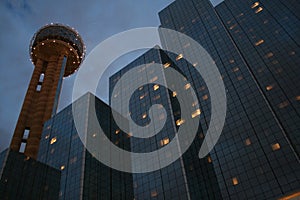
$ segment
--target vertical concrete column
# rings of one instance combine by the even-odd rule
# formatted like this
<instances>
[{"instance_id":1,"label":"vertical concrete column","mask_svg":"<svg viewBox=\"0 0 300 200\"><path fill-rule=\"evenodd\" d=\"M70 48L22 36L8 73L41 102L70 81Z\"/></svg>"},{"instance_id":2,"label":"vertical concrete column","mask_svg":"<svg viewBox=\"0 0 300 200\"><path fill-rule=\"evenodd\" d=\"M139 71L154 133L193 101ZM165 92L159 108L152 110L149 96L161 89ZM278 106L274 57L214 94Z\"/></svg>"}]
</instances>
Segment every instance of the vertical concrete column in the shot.
<instances>
[{"instance_id":1,"label":"vertical concrete column","mask_svg":"<svg viewBox=\"0 0 300 200\"><path fill-rule=\"evenodd\" d=\"M58 84L60 80L59 79L63 77L60 77L60 74L62 69L62 65L64 57L64 55L63 55L58 58L57 67L55 73L55 75L53 79L52 88L50 91L48 98L48 101L46 107L45 114L43 120L44 121L45 121L51 118L52 110L53 110L53 106L54 104L57 91Z\"/></svg>"},{"instance_id":2,"label":"vertical concrete column","mask_svg":"<svg viewBox=\"0 0 300 200\"><path fill-rule=\"evenodd\" d=\"M57 74L57 68L60 68L59 63L58 65L59 57L57 56L52 56L49 61L46 70L44 77L44 81L35 107L36 107L35 112L33 115L32 120L32 124L29 136L27 140L27 143L26 148L24 153L28 156L36 159L38 152L40 139L43 128L44 118L44 116L49 115L46 111L46 107L49 101L49 94L51 94L52 93L54 81L59 74L58 72ZM51 117L51 112L50 115Z\"/></svg>"},{"instance_id":3,"label":"vertical concrete column","mask_svg":"<svg viewBox=\"0 0 300 200\"><path fill-rule=\"evenodd\" d=\"M10 146L11 149L15 151L19 151L26 126L30 128L31 124L31 120L28 118L30 114L31 110L30 111L31 105L34 101L33 97L34 98L36 90L43 67L43 60L39 59L38 59L35 66L26 94L22 107L16 126L12 140Z\"/></svg>"}]
</instances>

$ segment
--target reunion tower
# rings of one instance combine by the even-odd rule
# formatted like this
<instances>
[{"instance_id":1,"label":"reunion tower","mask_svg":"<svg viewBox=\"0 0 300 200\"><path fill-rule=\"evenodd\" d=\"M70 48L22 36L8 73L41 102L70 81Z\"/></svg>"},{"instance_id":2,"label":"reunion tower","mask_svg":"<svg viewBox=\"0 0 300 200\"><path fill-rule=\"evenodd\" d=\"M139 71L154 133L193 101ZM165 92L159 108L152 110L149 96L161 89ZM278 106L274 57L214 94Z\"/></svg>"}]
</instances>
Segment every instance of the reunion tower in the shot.
<instances>
[{"instance_id":1,"label":"reunion tower","mask_svg":"<svg viewBox=\"0 0 300 200\"><path fill-rule=\"evenodd\" d=\"M22 107L10 146L11 149L15 151L23 151L26 156L36 159L39 147L40 139L44 122L56 113L62 84L63 78L68 76L75 72L79 67L85 56L85 47L81 37L79 35L74 29L64 25L58 24L51 24L43 27L34 34L30 44L30 56L32 61L35 66Z\"/></svg>"}]
</instances>

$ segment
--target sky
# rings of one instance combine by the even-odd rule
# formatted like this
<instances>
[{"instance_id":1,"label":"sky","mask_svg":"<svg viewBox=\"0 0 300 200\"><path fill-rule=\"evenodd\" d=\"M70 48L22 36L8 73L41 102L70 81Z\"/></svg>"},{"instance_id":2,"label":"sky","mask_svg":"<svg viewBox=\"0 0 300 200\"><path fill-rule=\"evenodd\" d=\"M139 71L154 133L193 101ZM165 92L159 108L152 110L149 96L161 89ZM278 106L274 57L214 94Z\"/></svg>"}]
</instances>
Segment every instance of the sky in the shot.
<instances>
[{"instance_id":1,"label":"sky","mask_svg":"<svg viewBox=\"0 0 300 200\"><path fill-rule=\"evenodd\" d=\"M66 24L76 29L82 37L87 49L87 54L97 45L102 41L115 34L134 28L153 26L158 27L160 23L159 21L158 12L175 0L92 0L80 1L69 0L65 1L59 0L44 1L36 0L2 0L0 4L0 72L0 92L1 96L0 109L0 152L8 147L15 127L28 86L34 67L30 61L29 52L29 44L33 35L38 29L46 24L55 23L59 23ZM64 79L59 105L58 111L62 109L71 103L72 95L72 88L76 73L70 77ZM126 65L119 66L121 62L117 62L106 72L107 77ZM140 52L136 52L121 59L122 63L128 63L134 59ZM107 102L107 90L98 90L96 95ZM221 0L215 0L211 3L216 4Z\"/></svg>"}]
</instances>

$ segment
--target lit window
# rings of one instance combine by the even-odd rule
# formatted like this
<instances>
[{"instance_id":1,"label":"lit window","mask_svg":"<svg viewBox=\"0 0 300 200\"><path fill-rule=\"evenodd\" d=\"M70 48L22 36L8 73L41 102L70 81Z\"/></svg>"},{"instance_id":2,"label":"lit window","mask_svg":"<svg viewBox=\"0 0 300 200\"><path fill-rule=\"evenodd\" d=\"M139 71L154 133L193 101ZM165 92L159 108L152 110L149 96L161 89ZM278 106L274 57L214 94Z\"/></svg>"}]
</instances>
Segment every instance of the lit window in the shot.
<instances>
[{"instance_id":1,"label":"lit window","mask_svg":"<svg viewBox=\"0 0 300 200\"><path fill-rule=\"evenodd\" d=\"M290 53L289 51L289 55L295 55L295 51L291 51Z\"/></svg>"},{"instance_id":2,"label":"lit window","mask_svg":"<svg viewBox=\"0 0 300 200\"><path fill-rule=\"evenodd\" d=\"M232 30L233 29L238 25L236 24L233 25L229 27L231 28L228 29Z\"/></svg>"},{"instance_id":3,"label":"lit window","mask_svg":"<svg viewBox=\"0 0 300 200\"><path fill-rule=\"evenodd\" d=\"M198 65L198 62L197 62L192 65L195 67Z\"/></svg>"},{"instance_id":4,"label":"lit window","mask_svg":"<svg viewBox=\"0 0 300 200\"><path fill-rule=\"evenodd\" d=\"M296 96L295 99L298 101L300 101L300 96Z\"/></svg>"},{"instance_id":5,"label":"lit window","mask_svg":"<svg viewBox=\"0 0 300 200\"><path fill-rule=\"evenodd\" d=\"M235 62L234 59L230 59L229 61L231 64Z\"/></svg>"},{"instance_id":6,"label":"lit window","mask_svg":"<svg viewBox=\"0 0 300 200\"><path fill-rule=\"evenodd\" d=\"M190 83L187 83L185 86L185 88L186 90L190 88L191 87Z\"/></svg>"},{"instance_id":7,"label":"lit window","mask_svg":"<svg viewBox=\"0 0 300 200\"><path fill-rule=\"evenodd\" d=\"M120 133L120 130L118 128L115 132L116 135Z\"/></svg>"},{"instance_id":8,"label":"lit window","mask_svg":"<svg viewBox=\"0 0 300 200\"><path fill-rule=\"evenodd\" d=\"M183 58L183 54L179 54L176 58L176 62L177 61Z\"/></svg>"},{"instance_id":9,"label":"lit window","mask_svg":"<svg viewBox=\"0 0 300 200\"><path fill-rule=\"evenodd\" d=\"M150 80L151 83L157 80L159 78L156 76L151 79Z\"/></svg>"},{"instance_id":10,"label":"lit window","mask_svg":"<svg viewBox=\"0 0 300 200\"><path fill-rule=\"evenodd\" d=\"M54 144L57 140L57 138L55 137L51 139L50 144Z\"/></svg>"},{"instance_id":11,"label":"lit window","mask_svg":"<svg viewBox=\"0 0 300 200\"><path fill-rule=\"evenodd\" d=\"M270 52L266 54L265 58L269 58L273 56L274 54L271 52Z\"/></svg>"},{"instance_id":12,"label":"lit window","mask_svg":"<svg viewBox=\"0 0 300 200\"><path fill-rule=\"evenodd\" d=\"M294 200L299 199L300 195L300 191L295 193L294 193L279 199L280 200Z\"/></svg>"},{"instance_id":13,"label":"lit window","mask_svg":"<svg viewBox=\"0 0 300 200\"><path fill-rule=\"evenodd\" d=\"M140 92L143 88L143 86L142 86L140 87L139 88Z\"/></svg>"},{"instance_id":14,"label":"lit window","mask_svg":"<svg viewBox=\"0 0 300 200\"><path fill-rule=\"evenodd\" d=\"M204 95L202 98L203 100L207 100L208 99L208 95Z\"/></svg>"},{"instance_id":15,"label":"lit window","mask_svg":"<svg viewBox=\"0 0 300 200\"><path fill-rule=\"evenodd\" d=\"M199 91L202 91L206 89L206 88L207 87L203 86L199 88Z\"/></svg>"},{"instance_id":16,"label":"lit window","mask_svg":"<svg viewBox=\"0 0 300 200\"><path fill-rule=\"evenodd\" d=\"M95 138L97 134L95 133L91 136Z\"/></svg>"},{"instance_id":17,"label":"lit window","mask_svg":"<svg viewBox=\"0 0 300 200\"><path fill-rule=\"evenodd\" d=\"M140 100L144 98L145 96L146 95L142 95L141 97L140 95Z\"/></svg>"},{"instance_id":18,"label":"lit window","mask_svg":"<svg viewBox=\"0 0 300 200\"><path fill-rule=\"evenodd\" d=\"M257 41L255 44L255 46L259 46L260 44L264 43L264 40L260 39L262 40Z\"/></svg>"},{"instance_id":19,"label":"lit window","mask_svg":"<svg viewBox=\"0 0 300 200\"><path fill-rule=\"evenodd\" d=\"M240 70L238 69L240 68L236 67L234 69L233 67L233 72L236 72Z\"/></svg>"},{"instance_id":20,"label":"lit window","mask_svg":"<svg viewBox=\"0 0 300 200\"><path fill-rule=\"evenodd\" d=\"M245 141L245 145L248 146L251 144L251 141L248 137Z\"/></svg>"},{"instance_id":21,"label":"lit window","mask_svg":"<svg viewBox=\"0 0 300 200\"><path fill-rule=\"evenodd\" d=\"M165 138L160 141L160 145L162 146L166 145L170 142L169 139L170 138L165 137L167 138Z\"/></svg>"},{"instance_id":22,"label":"lit window","mask_svg":"<svg viewBox=\"0 0 300 200\"><path fill-rule=\"evenodd\" d=\"M148 116L147 115L145 112L142 116L143 120L144 119Z\"/></svg>"},{"instance_id":23,"label":"lit window","mask_svg":"<svg viewBox=\"0 0 300 200\"><path fill-rule=\"evenodd\" d=\"M175 97L176 97L177 94L176 91L173 91L172 96Z\"/></svg>"},{"instance_id":24,"label":"lit window","mask_svg":"<svg viewBox=\"0 0 300 200\"><path fill-rule=\"evenodd\" d=\"M268 85L267 87L266 85L266 90L269 91L273 89L273 86L272 85Z\"/></svg>"},{"instance_id":25,"label":"lit window","mask_svg":"<svg viewBox=\"0 0 300 200\"><path fill-rule=\"evenodd\" d=\"M171 64L168 62L164 64L164 68L168 68Z\"/></svg>"},{"instance_id":26,"label":"lit window","mask_svg":"<svg viewBox=\"0 0 300 200\"><path fill-rule=\"evenodd\" d=\"M279 143L276 143L271 145L272 146L272 150L275 151L280 149L281 148Z\"/></svg>"},{"instance_id":27,"label":"lit window","mask_svg":"<svg viewBox=\"0 0 300 200\"><path fill-rule=\"evenodd\" d=\"M65 166L63 165L59 168L62 170L66 169L65 168Z\"/></svg>"},{"instance_id":28,"label":"lit window","mask_svg":"<svg viewBox=\"0 0 300 200\"><path fill-rule=\"evenodd\" d=\"M212 161L210 156L208 156L207 159L208 163L211 163Z\"/></svg>"},{"instance_id":29,"label":"lit window","mask_svg":"<svg viewBox=\"0 0 300 200\"><path fill-rule=\"evenodd\" d=\"M287 101L285 101L281 103L277 106L281 109L287 107L289 104L289 102Z\"/></svg>"},{"instance_id":30,"label":"lit window","mask_svg":"<svg viewBox=\"0 0 300 200\"><path fill-rule=\"evenodd\" d=\"M197 104L198 106L198 101L194 101L192 104L192 105L194 108Z\"/></svg>"},{"instance_id":31,"label":"lit window","mask_svg":"<svg viewBox=\"0 0 300 200\"><path fill-rule=\"evenodd\" d=\"M159 84L158 86L157 84L153 86L153 88L155 91L159 89Z\"/></svg>"},{"instance_id":32,"label":"lit window","mask_svg":"<svg viewBox=\"0 0 300 200\"><path fill-rule=\"evenodd\" d=\"M263 9L264 8L260 7L254 12L257 13L258 13L262 11Z\"/></svg>"},{"instance_id":33,"label":"lit window","mask_svg":"<svg viewBox=\"0 0 300 200\"><path fill-rule=\"evenodd\" d=\"M239 81L243 79L243 76L238 76L237 78Z\"/></svg>"},{"instance_id":34,"label":"lit window","mask_svg":"<svg viewBox=\"0 0 300 200\"><path fill-rule=\"evenodd\" d=\"M186 48L190 46L190 43L186 43L188 44L184 45L184 48Z\"/></svg>"},{"instance_id":35,"label":"lit window","mask_svg":"<svg viewBox=\"0 0 300 200\"><path fill-rule=\"evenodd\" d=\"M201 111L202 110L198 109L192 113L192 118L194 118L200 115L201 113Z\"/></svg>"},{"instance_id":36,"label":"lit window","mask_svg":"<svg viewBox=\"0 0 300 200\"><path fill-rule=\"evenodd\" d=\"M233 179L232 177L232 181L233 185L237 185L238 184L238 180L237 177L234 177Z\"/></svg>"},{"instance_id":37,"label":"lit window","mask_svg":"<svg viewBox=\"0 0 300 200\"><path fill-rule=\"evenodd\" d=\"M158 95L154 97L153 96L153 100L157 100L160 99L160 95Z\"/></svg>"},{"instance_id":38,"label":"lit window","mask_svg":"<svg viewBox=\"0 0 300 200\"><path fill-rule=\"evenodd\" d=\"M259 4L259 2L255 2L251 7L252 8L254 8L258 6Z\"/></svg>"},{"instance_id":39,"label":"lit window","mask_svg":"<svg viewBox=\"0 0 300 200\"><path fill-rule=\"evenodd\" d=\"M151 197L156 197L158 195L157 191L151 191Z\"/></svg>"},{"instance_id":40,"label":"lit window","mask_svg":"<svg viewBox=\"0 0 300 200\"><path fill-rule=\"evenodd\" d=\"M45 136L45 139L47 139L51 136L49 134Z\"/></svg>"},{"instance_id":41,"label":"lit window","mask_svg":"<svg viewBox=\"0 0 300 200\"><path fill-rule=\"evenodd\" d=\"M178 126L182 125L185 121L184 119L178 119L176 122L177 127Z\"/></svg>"}]
</instances>

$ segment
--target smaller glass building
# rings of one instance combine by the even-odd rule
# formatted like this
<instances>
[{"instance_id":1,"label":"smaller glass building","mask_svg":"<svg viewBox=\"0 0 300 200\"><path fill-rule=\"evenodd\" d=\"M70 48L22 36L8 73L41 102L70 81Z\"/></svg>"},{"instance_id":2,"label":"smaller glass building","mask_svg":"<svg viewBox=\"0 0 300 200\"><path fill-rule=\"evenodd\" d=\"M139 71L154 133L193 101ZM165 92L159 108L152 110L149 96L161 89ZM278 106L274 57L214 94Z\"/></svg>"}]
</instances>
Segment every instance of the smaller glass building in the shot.
<instances>
[{"instance_id":1,"label":"smaller glass building","mask_svg":"<svg viewBox=\"0 0 300 200\"><path fill-rule=\"evenodd\" d=\"M0 178L1 176L0 185L0 195L1 199L5 200L14 199L30 199L34 200L43 199L54 200L58 199L60 182L60 171L42 163L32 159L28 157L21 153L7 149L0 154Z\"/></svg>"},{"instance_id":2,"label":"smaller glass building","mask_svg":"<svg viewBox=\"0 0 300 200\"><path fill-rule=\"evenodd\" d=\"M119 147L129 150L130 146L129 138L118 129L115 123L111 118L112 113L108 105L103 102L90 93L87 93L58 113L45 123L38 156L38 160L51 166L61 171L61 182L60 186L59 199L123 199L121 200L133 199L132 175L128 173L119 172L104 165L95 158L93 152L89 152L84 146L79 136L74 123L74 118L72 114L72 106L79 108L81 112L76 117L82 124L84 128L83 132L92 139L99 137L93 121L90 117L89 113L93 106L95 106L98 119L101 126L105 134L113 143Z\"/></svg>"}]
</instances>

